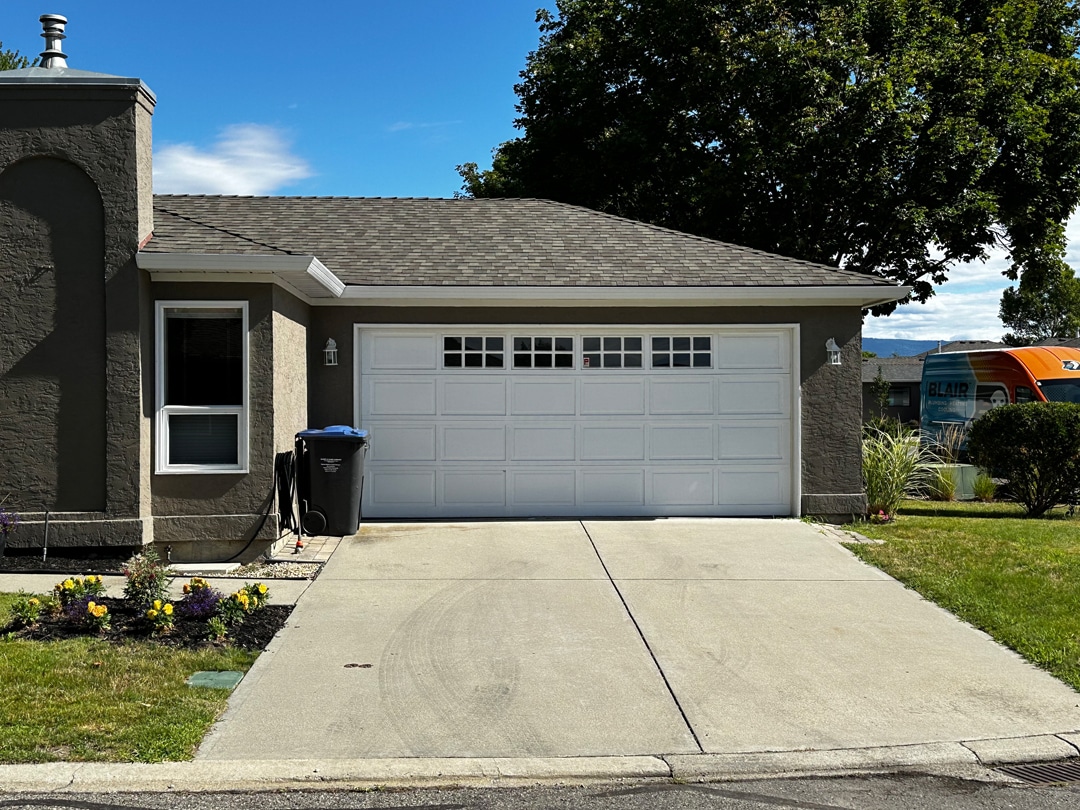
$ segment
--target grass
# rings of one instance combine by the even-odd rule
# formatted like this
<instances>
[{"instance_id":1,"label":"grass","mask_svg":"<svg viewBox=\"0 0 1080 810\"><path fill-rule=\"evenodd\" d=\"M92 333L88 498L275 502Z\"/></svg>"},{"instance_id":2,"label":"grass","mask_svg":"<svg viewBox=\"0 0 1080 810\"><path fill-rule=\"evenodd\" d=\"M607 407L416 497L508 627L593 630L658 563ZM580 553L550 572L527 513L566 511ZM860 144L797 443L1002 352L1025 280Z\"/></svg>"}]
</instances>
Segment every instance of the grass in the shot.
<instances>
[{"instance_id":1,"label":"grass","mask_svg":"<svg viewBox=\"0 0 1080 810\"><path fill-rule=\"evenodd\" d=\"M152 643L130 643L118 646L94 639L76 639L48 642L0 639L0 763L67 761L149 762L190 759L207 730L226 706L228 691L187 687L183 681L197 670L248 670L258 653L227 648L196 651L176 650ZM0 624L5 623L15 594L0 593Z\"/></svg>"},{"instance_id":2,"label":"grass","mask_svg":"<svg viewBox=\"0 0 1080 810\"><path fill-rule=\"evenodd\" d=\"M1042 519L1024 518L1021 506L1001 503L933 503L905 501L894 523L879 525L860 523L849 527L869 538L886 541L882 545L854 544L848 546L858 557L879 568L976 627L1080 691L1080 519L1059 512Z\"/></svg>"}]
</instances>

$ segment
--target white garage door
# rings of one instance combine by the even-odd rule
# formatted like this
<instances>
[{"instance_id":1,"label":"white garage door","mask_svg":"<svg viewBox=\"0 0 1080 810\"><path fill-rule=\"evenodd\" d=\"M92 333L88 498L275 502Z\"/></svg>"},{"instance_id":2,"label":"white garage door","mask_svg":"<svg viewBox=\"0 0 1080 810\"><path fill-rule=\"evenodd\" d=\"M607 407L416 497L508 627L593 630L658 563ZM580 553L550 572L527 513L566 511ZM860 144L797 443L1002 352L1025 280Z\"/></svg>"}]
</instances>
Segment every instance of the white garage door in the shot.
<instances>
[{"instance_id":1,"label":"white garage door","mask_svg":"<svg viewBox=\"0 0 1080 810\"><path fill-rule=\"evenodd\" d=\"M359 424L370 431L372 446L366 464L363 516L373 518L408 518L535 516L792 515L794 455L793 330L785 328L676 328L607 327L597 329L529 326L488 328L357 328L357 395Z\"/></svg>"}]
</instances>

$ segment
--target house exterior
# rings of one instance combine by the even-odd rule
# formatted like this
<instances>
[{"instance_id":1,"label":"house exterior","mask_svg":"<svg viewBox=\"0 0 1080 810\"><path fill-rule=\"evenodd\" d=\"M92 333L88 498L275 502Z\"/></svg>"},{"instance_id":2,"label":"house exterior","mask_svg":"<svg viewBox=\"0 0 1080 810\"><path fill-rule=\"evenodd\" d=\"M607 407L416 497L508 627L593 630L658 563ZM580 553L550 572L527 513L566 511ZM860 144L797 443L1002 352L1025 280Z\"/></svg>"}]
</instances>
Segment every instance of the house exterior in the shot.
<instances>
[{"instance_id":1,"label":"house exterior","mask_svg":"<svg viewBox=\"0 0 1080 810\"><path fill-rule=\"evenodd\" d=\"M548 201L154 196L151 187L151 119L157 99L141 80L79 71L46 59L45 67L0 73L0 332L0 492L24 519L9 545L40 546L48 511L50 546L171 547L173 561L257 555L282 535L274 500L274 468L301 429L348 423L371 431L363 501L364 519L600 516L857 514L865 509L860 474L860 333L862 308L903 297L907 290L874 278L734 246ZM337 365L325 365L324 349L336 343ZM829 363L828 341L839 346L839 365Z\"/></svg>"},{"instance_id":2,"label":"house exterior","mask_svg":"<svg viewBox=\"0 0 1080 810\"><path fill-rule=\"evenodd\" d=\"M919 419L920 397L923 357L865 358L862 362L863 421L883 416L895 419L903 423L917 423ZM888 398L883 412L873 390L874 384L880 374L888 383Z\"/></svg>"}]
</instances>

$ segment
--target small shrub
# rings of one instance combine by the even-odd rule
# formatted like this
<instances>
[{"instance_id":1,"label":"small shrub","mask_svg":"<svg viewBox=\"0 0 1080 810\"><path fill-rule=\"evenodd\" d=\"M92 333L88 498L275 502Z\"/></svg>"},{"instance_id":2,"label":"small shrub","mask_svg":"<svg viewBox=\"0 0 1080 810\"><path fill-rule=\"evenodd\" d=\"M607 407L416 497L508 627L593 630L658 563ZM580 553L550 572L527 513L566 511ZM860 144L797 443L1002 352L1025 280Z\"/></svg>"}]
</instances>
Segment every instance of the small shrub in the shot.
<instances>
[{"instance_id":1,"label":"small shrub","mask_svg":"<svg viewBox=\"0 0 1080 810\"><path fill-rule=\"evenodd\" d=\"M997 486L994 479L984 473L980 473L975 479L973 483L973 494L976 500L986 503L992 502L995 498Z\"/></svg>"},{"instance_id":2,"label":"small shrub","mask_svg":"<svg viewBox=\"0 0 1080 810\"><path fill-rule=\"evenodd\" d=\"M86 577L71 577L55 585L53 591L63 608L78 601L84 603L89 599L104 597L105 589L101 576L90 575Z\"/></svg>"},{"instance_id":3,"label":"small shrub","mask_svg":"<svg viewBox=\"0 0 1080 810\"><path fill-rule=\"evenodd\" d=\"M43 613L44 607L43 599L20 590L10 609L10 621L16 628L31 627L37 623Z\"/></svg>"},{"instance_id":4,"label":"small shrub","mask_svg":"<svg viewBox=\"0 0 1080 810\"><path fill-rule=\"evenodd\" d=\"M954 470L948 467L935 467L929 477L926 487L927 494L930 499L936 501L952 501L956 499L957 482Z\"/></svg>"},{"instance_id":5,"label":"small shrub","mask_svg":"<svg viewBox=\"0 0 1080 810\"><path fill-rule=\"evenodd\" d=\"M220 617L215 616L209 619L207 623L208 638L212 641L222 641L226 638L228 630L225 621Z\"/></svg>"},{"instance_id":6,"label":"small shrub","mask_svg":"<svg viewBox=\"0 0 1080 810\"><path fill-rule=\"evenodd\" d=\"M249 612L255 612L264 608L268 604L269 598L269 590L267 585L258 582L253 584L245 583L243 590L249 597L251 607Z\"/></svg>"},{"instance_id":7,"label":"small shrub","mask_svg":"<svg viewBox=\"0 0 1080 810\"><path fill-rule=\"evenodd\" d=\"M218 614L225 624L229 626L240 624L253 609L253 603L246 590L242 589L219 601Z\"/></svg>"},{"instance_id":8,"label":"small shrub","mask_svg":"<svg viewBox=\"0 0 1080 810\"><path fill-rule=\"evenodd\" d=\"M84 597L64 607L64 613L68 620L97 632L102 632L110 628L111 622L111 617L106 606L98 603L88 596Z\"/></svg>"},{"instance_id":9,"label":"small shrub","mask_svg":"<svg viewBox=\"0 0 1080 810\"><path fill-rule=\"evenodd\" d=\"M123 571L126 581L124 588L124 597L141 610L149 609L154 601L167 601L169 586L173 578L167 566L163 564L157 552L151 547L142 553L134 556L126 564Z\"/></svg>"},{"instance_id":10,"label":"small shrub","mask_svg":"<svg viewBox=\"0 0 1080 810\"><path fill-rule=\"evenodd\" d=\"M175 624L174 613L174 606L170 603L159 600L155 600L145 612L145 617L151 624L155 633L160 634L167 633L172 630Z\"/></svg>"},{"instance_id":11,"label":"small shrub","mask_svg":"<svg viewBox=\"0 0 1080 810\"><path fill-rule=\"evenodd\" d=\"M994 477L1007 479L1010 492L1025 508L1030 516L1039 517L1058 504L1075 504L1080 494L1080 404L1060 402L1036 402L1001 406L986 413L973 423L968 436L968 451L973 461Z\"/></svg>"},{"instance_id":12,"label":"small shrub","mask_svg":"<svg viewBox=\"0 0 1080 810\"><path fill-rule=\"evenodd\" d=\"M932 469L929 465L936 460L934 454L920 442L919 433L903 427L896 435L881 430L869 429L864 432L862 452L862 470L868 503L868 514L883 513L887 516L893 516L905 496L925 486Z\"/></svg>"},{"instance_id":13,"label":"small shrub","mask_svg":"<svg viewBox=\"0 0 1080 810\"><path fill-rule=\"evenodd\" d=\"M184 595L176 607L179 615L192 618L203 619L213 616L217 613L219 603L223 597L221 593L209 585L204 579L196 577L183 586Z\"/></svg>"}]
</instances>

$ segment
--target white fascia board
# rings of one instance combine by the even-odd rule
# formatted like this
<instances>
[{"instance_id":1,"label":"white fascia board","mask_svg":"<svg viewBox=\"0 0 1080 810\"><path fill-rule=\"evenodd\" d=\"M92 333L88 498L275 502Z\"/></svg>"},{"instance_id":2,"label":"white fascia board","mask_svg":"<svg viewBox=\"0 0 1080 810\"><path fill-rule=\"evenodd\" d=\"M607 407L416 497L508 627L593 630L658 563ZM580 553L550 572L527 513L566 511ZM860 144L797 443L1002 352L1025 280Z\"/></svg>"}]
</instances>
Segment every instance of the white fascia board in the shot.
<instances>
[{"instance_id":1,"label":"white fascia board","mask_svg":"<svg viewBox=\"0 0 1080 810\"><path fill-rule=\"evenodd\" d=\"M911 291L910 287L809 286L801 287L584 287L442 286L371 286L349 285L338 300L312 302L316 304L394 306L471 306L530 307L615 306L692 307L715 306L858 306L865 308L901 299Z\"/></svg>"},{"instance_id":2,"label":"white fascia board","mask_svg":"<svg viewBox=\"0 0 1080 810\"><path fill-rule=\"evenodd\" d=\"M305 299L310 299L342 296L347 286L314 255L246 255L224 254L157 253L139 252L135 255L137 266L147 271L157 280L225 282L248 281L270 281L278 283Z\"/></svg>"}]
</instances>

